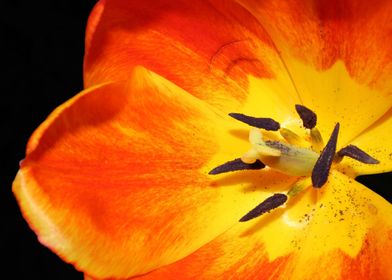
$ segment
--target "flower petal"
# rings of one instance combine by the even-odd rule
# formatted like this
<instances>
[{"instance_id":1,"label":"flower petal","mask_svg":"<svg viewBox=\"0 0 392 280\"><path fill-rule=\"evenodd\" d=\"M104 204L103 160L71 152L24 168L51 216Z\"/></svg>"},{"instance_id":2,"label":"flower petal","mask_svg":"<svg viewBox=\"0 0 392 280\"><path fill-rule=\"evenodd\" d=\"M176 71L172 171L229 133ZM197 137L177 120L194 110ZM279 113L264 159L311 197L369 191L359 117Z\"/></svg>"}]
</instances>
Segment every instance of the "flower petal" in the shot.
<instances>
[{"instance_id":1,"label":"flower petal","mask_svg":"<svg viewBox=\"0 0 392 280\"><path fill-rule=\"evenodd\" d=\"M391 217L392 207L387 201L360 184L337 172L333 172L328 184L320 190L317 202L314 194L319 191L314 189L286 207L264 216L252 223L240 223L184 259L140 277L132 278L141 280L156 279L270 279L291 279L295 280L310 279L346 279L350 280L371 279L391 279L392 273L389 255L392 248L392 221Z\"/></svg>"},{"instance_id":2,"label":"flower petal","mask_svg":"<svg viewBox=\"0 0 392 280\"><path fill-rule=\"evenodd\" d=\"M390 16L392 12L392 2L387 0L372 1L362 0L326 1L276 0L259 1L255 0L239 0L259 21L267 31L279 50L301 98L303 104L317 113L321 131L325 137L338 121L342 126L342 131L340 139L342 146L346 144L388 111L392 104L391 94L392 90L392 38L391 34L392 24Z\"/></svg>"},{"instance_id":3,"label":"flower petal","mask_svg":"<svg viewBox=\"0 0 392 280\"><path fill-rule=\"evenodd\" d=\"M143 69L136 69L130 81L107 84L87 91L75 97L57 109L33 135L29 143L26 157L14 183L13 189L26 219L37 233L41 242L48 246L69 262L74 263L77 268L97 277L126 277L147 272L185 257L233 225L253 205L268 195L270 190L255 191L261 184L283 189L293 180L270 172L245 171L250 176L244 181L239 175L212 178L208 173L214 167L238 156L238 148L246 150L249 144L227 129L226 116L221 117L206 104L159 76ZM229 121L230 128L236 129L235 122Z\"/></svg>"},{"instance_id":4,"label":"flower petal","mask_svg":"<svg viewBox=\"0 0 392 280\"><path fill-rule=\"evenodd\" d=\"M252 15L233 1L214 0L210 1L172 1L168 0L156 1L136 1L106 0L98 3L90 17L87 32L84 74L86 87L103 82L128 79L130 69L136 65L141 65L159 74L192 94L221 109L228 113L238 110L239 106L248 101L250 92L255 91L262 101L272 100L269 95L280 102L275 102L277 106L286 103L292 106L297 95L279 55L266 32ZM261 86L259 82L249 85L248 76L257 77L267 84ZM260 109L260 104L253 104L254 109L253 114L269 114ZM254 101L258 98L249 98Z\"/></svg>"},{"instance_id":5,"label":"flower petal","mask_svg":"<svg viewBox=\"0 0 392 280\"><path fill-rule=\"evenodd\" d=\"M392 131L392 108L386 114L364 132L351 142L381 162L378 164L364 164L347 157L345 157L340 165L341 170L348 174L352 174L354 176L387 172L392 171L392 143L391 139Z\"/></svg>"}]
</instances>

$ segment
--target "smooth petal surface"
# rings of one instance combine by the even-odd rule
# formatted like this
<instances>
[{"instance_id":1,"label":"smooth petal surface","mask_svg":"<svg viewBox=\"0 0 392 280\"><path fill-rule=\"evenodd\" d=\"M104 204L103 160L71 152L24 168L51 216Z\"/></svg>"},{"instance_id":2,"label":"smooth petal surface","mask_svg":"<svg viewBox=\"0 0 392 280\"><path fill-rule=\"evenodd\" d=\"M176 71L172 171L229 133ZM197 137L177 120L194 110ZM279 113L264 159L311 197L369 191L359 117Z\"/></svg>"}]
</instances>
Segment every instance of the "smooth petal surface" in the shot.
<instances>
[{"instance_id":1,"label":"smooth petal surface","mask_svg":"<svg viewBox=\"0 0 392 280\"><path fill-rule=\"evenodd\" d=\"M298 98L284 64L265 30L249 12L233 1L214 0L210 1L171 1L167 0L155 1L136 1L106 0L98 3L90 17L87 30L84 78L86 87L104 82L128 79L131 69L136 65L141 65L159 74L192 94L221 109L227 113L238 111L239 108L247 107L245 103L254 102L255 98L248 96L253 93L258 96L258 104L253 104L251 115L270 117L278 116L281 109L264 111L258 107L264 102L277 103L279 108L284 104L295 104ZM287 111L279 116L285 118ZM253 81L248 80L249 76L253 77ZM275 115L269 115L270 111Z\"/></svg>"},{"instance_id":2,"label":"smooth petal surface","mask_svg":"<svg viewBox=\"0 0 392 280\"><path fill-rule=\"evenodd\" d=\"M108 84L91 89L75 97L57 109L33 135L29 143L26 157L14 183L13 189L26 219L39 236L39 240L82 271L97 277L126 277L147 272L185 257L229 228L254 205L267 196L272 189L284 190L294 179L269 172L261 173L249 171L247 178L235 175L213 180L208 173L214 167L238 156L238 150L247 150L249 143L229 130L225 120L228 116L221 116L206 104L155 74L138 68L128 82ZM230 129L238 129L230 119Z\"/></svg>"},{"instance_id":3,"label":"smooth petal surface","mask_svg":"<svg viewBox=\"0 0 392 280\"><path fill-rule=\"evenodd\" d=\"M392 171L392 143L391 139L392 131L392 108L386 114L355 139L354 139L352 143L365 150L380 162L379 164L364 164L349 158L344 158L340 167L345 172L354 176L369 174L388 172Z\"/></svg>"},{"instance_id":4,"label":"smooth petal surface","mask_svg":"<svg viewBox=\"0 0 392 280\"><path fill-rule=\"evenodd\" d=\"M315 196L317 190L313 189L294 201L289 202L288 206L265 215L256 221L248 223L240 223L194 253L180 261L152 272L141 277L131 278L140 280L155 279L258 279L329 280L392 279L392 271L389 255L392 248L392 206L381 197L355 181L335 171L326 186Z\"/></svg>"},{"instance_id":5,"label":"smooth petal surface","mask_svg":"<svg viewBox=\"0 0 392 280\"><path fill-rule=\"evenodd\" d=\"M237 0L254 15L269 34L280 53L301 98L302 104L314 110L317 114L323 136L328 135L336 122L340 122L342 126L340 141L341 145L346 145L354 138L388 111L392 103L392 38L391 34L392 26L392 2L387 0L372 1L362 0L325 1L279 0L268 0L264 1L250 0Z\"/></svg>"}]
</instances>

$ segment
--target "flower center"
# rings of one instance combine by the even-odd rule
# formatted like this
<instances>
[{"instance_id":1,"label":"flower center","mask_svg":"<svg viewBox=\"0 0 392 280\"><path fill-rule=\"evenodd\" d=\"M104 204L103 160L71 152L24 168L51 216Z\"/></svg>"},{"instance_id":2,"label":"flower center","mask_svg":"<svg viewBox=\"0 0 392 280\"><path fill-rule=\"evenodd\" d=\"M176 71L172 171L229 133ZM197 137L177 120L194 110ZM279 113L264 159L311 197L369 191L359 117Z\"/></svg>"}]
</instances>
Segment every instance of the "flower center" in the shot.
<instances>
[{"instance_id":1,"label":"flower center","mask_svg":"<svg viewBox=\"0 0 392 280\"><path fill-rule=\"evenodd\" d=\"M301 177L291 188L286 194L275 194L265 200L239 220L242 222L248 221L284 204L290 196L294 196L309 186L316 188L320 188L327 182L329 173L333 162L339 163L345 155L366 164L376 164L380 162L375 159L359 148L350 144L336 153L336 148L340 124L337 123L326 145L324 146L322 137L316 126L317 122L317 115L311 110L301 105L296 105L295 107L298 114L307 133L305 138L301 137L291 130L287 128L281 127L280 123L270 118L257 118L237 113L228 114L235 119L251 126L249 136L249 140L251 147L242 157L225 163L215 168L209 172L210 176L227 172L254 169L261 169L267 166L272 169L289 175ZM265 139L262 130L267 131L274 131L280 134L282 140L277 140Z\"/></svg>"},{"instance_id":2,"label":"flower center","mask_svg":"<svg viewBox=\"0 0 392 280\"><path fill-rule=\"evenodd\" d=\"M242 156L241 159L244 163L253 163L257 160L259 160L271 168L286 174L296 176L308 176L310 175L319 156L318 152L306 147L295 145L294 141L290 141L290 137L286 137L287 142L272 140L263 140L262 134L260 130L251 128L249 140L251 144L251 149ZM295 135L294 140L298 136L289 130L286 131L290 131L290 135Z\"/></svg>"}]
</instances>

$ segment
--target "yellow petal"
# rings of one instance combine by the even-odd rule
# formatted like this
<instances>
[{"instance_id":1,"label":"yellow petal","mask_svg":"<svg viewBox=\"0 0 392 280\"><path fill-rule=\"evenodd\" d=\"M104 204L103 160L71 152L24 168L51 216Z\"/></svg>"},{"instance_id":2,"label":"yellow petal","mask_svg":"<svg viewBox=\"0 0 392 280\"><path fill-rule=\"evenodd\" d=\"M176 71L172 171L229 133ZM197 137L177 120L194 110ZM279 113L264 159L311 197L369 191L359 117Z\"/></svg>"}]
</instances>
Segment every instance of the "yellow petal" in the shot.
<instances>
[{"instance_id":1,"label":"yellow petal","mask_svg":"<svg viewBox=\"0 0 392 280\"><path fill-rule=\"evenodd\" d=\"M309 1L291 0L279 1L273 0L260 2L256 0L239 0L239 2L251 12L268 32L281 54L288 71L303 104L317 112L320 130L324 138L332 130L336 122L340 122L341 126L339 145L345 145L384 114L390 108L392 101L390 94L392 87L391 39L390 32L392 25L390 18L392 11L392 2L387 0L381 0L376 3L362 0L328 1L321 1L313 0Z\"/></svg>"},{"instance_id":2,"label":"yellow petal","mask_svg":"<svg viewBox=\"0 0 392 280\"><path fill-rule=\"evenodd\" d=\"M360 184L337 172L333 172L328 184L323 187L317 197L313 188L296 200L289 202L286 208L280 208L252 222L238 224L189 256L173 264L158 269L141 277L133 278L138 280L177 279L189 280L194 279L212 280L219 279L248 279L301 280L305 279L324 280L349 280L392 279L392 268L389 255L392 248L392 206L382 198Z\"/></svg>"}]
</instances>

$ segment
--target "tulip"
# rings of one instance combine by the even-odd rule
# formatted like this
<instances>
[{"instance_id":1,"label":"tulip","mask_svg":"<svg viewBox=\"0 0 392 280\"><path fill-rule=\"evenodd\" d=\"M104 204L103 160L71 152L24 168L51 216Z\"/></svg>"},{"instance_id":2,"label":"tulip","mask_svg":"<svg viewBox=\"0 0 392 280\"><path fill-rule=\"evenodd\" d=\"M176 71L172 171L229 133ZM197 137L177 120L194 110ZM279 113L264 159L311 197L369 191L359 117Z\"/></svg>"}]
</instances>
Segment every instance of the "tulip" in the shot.
<instances>
[{"instance_id":1,"label":"tulip","mask_svg":"<svg viewBox=\"0 0 392 280\"><path fill-rule=\"evenodd\" d=\"M392 112L391 1L302 1L298 0L182 1L142 1L102 0L97 3L90 17L87 29L84 72L85 90L57 108L32 135L12 188L25 218L41 242L85 274L87 279L392 279L389 254L392 249L392 204L354 180L359 175L392 171Z\"/></svg>"}]
</instances>

